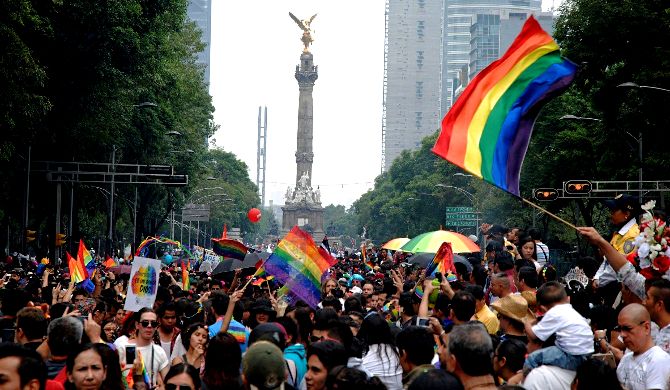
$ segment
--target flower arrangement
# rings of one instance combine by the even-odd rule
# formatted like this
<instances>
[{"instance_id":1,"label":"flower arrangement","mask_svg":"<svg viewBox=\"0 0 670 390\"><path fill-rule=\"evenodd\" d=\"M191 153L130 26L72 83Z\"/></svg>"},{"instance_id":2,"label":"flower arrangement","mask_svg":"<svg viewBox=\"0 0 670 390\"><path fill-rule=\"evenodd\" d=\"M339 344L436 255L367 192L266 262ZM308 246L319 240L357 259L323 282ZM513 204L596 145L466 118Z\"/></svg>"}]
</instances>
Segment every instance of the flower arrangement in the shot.
<instances>
[{"instance_id":1,"label":"flower arrangement","mask_svg":"<svg viewBox=\"0 0 670 390\"><path fill-rule=\"evenodd\" d=\"M642 275L648 279L663 277L670 280L670 237L670 228L667 222L658 217L654 216L653 210L655 206L655 201L646 202L642 207L644 213L641 219L640 228L640 234L636 237L635 242L636 251L634 251L629 255L628 260L638 267Z\"/></svg>"}]
</instances>

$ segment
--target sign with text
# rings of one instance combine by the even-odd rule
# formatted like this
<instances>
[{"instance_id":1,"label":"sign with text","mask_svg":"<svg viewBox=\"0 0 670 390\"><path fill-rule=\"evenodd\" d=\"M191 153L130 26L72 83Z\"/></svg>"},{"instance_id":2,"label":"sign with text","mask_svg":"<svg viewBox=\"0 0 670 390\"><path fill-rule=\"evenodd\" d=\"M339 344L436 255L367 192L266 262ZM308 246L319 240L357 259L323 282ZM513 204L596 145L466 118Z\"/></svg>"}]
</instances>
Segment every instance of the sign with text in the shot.
<instances>
[{"instance_id":1,"label":"sign with text","mask_svg":"<svg viewBox=\"0 0 670 390\"><path fill-rule=\"evenodd\" d=\"M452 227L477 227L477 221L473 220L446 220L445 222L445 226Z\"/></svg>"},{"instance_id":2,"label":"sign with text","mask_svg":"<svg viewBox=\"0 0 670 390\"><path fill-rule=\"evenodd\" d=\"M136 312L145 307L152 308L156 297L159 276L161 269L161 264L160 260L145 258L136 256L133 261L130 276L124 310Z\"/></svg>"},{"instance_id":3,"label":"sign with text","mask_svg":"<svg viewBox=\"0 0 670 390\"><path fill-rule=\"evenodd\" d=\"M474 208L472 207L446 207L446 213L470 213L474 212Z\"/></svg>"}]
</instances>

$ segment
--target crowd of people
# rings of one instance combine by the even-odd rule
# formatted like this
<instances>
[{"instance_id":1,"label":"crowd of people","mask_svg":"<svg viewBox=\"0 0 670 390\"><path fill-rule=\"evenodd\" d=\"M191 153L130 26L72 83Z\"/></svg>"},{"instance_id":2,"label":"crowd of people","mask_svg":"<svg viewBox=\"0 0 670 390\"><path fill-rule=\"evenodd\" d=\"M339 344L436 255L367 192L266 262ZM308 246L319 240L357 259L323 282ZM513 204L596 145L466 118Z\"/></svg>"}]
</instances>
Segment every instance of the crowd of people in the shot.
<instances>
[{"instance_id":1,"label":"crowd of people","mask_svg":"<svg viewBox=\"0 0 670 390\"><path fill-rule=\"evenodd\" d=\"M45 266L39 272L28 264L19 269L6 264L1 293L0 387L16 389L162 389L173 390L228 389L369 389L629 389L670 389L670 280L647 277L627 258L635 249L633 242L640 231L635 219L641 210L634 198L623 196L608 202L616 229L610 242L592 228L579 228L579 233L598 249L599 256L581 258L575 268L559 278L539 231L483 224L484 252L455 263L455 272L427 274L424 268L408 263L406 254L370 246L357 253L342 253L322 279L322 301L314 308L289 295L278 296L279 284L267 282L257 286L246 283L239 270L228 284L205 273L192 273L193 287L184 292L179 267L166 267L161 274L155 304L133 313L122 310L129 278L100 268L93 278L93 292L79 288L60 270Z\"/></svg>"}]
</instances>

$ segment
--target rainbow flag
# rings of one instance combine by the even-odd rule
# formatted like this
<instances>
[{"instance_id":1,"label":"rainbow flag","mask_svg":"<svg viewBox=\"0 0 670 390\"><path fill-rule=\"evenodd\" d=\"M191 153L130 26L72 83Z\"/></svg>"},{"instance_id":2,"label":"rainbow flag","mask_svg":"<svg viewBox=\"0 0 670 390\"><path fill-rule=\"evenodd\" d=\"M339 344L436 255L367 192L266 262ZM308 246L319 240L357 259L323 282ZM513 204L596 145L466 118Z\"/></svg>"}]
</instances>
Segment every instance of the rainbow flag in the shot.
<instances>
[{"instance_id":1,"label":"rainbow flag","mask_svg":"<svg viewBox=\"0 0 670 390\"><path fill-rule=\"evenodd\" d=\"M95 270L95 263L90 253L85 246L82 239L80 240L78 251L77 258L84 266L86 271L86 277L91 277Z\"/></svg>"},{"instance_id":2,"label":"rainbow flag","mask_svg":"<svg viewBox=\"0 0 670 390\"><path fill-rule=\"evenodd\" d=\"M364 263L365 267L368 272L370 271L374 271L374 267L372 263L368 261Z\"/></svg>"},{"instance_id":3,"label":"rainbow flag","mask_svg":"<svg viewBox=\"0 0 670 390\"><path fill-rule=\"evenodd\" d=\"M529 142L535 119L543 105L552 97L568 87L572 81L577 69L575 64L561 57L558 46L549 34L544 31L534 17L530 16L506 53L479 73L468 85L442 121L441 132L432 150L436 154L480 178L519 197L519 177L522 164Z\"/></svg>"},{"instance_id":4,"label":"rainbow flag","mask_svg":"<svg viewBox=\"0 0 670 390\"><path fill-rule=\"evenodd\" d=\"M190 261L189 259L188 265L182 261L181 265L182 275L182 288L185 292L190 290L190 280L189 273L190 265Z\"/></svg>"},{"instance_id":5,"label":"rainbow flag","mask_svg":"<svg viewBox=\"0 0 670 390\"><path fill-rule=\"evenodd\" d=\"M66 254L70 274L70 278L76 283L80 283L87 279L86 271L83 265L78 259L74 259L67 251Z\"/></svg>"},{"instance_id":6,"label":"rainbow flag","mask_svg":"<svg viewBox=\"0 0 670 390\"><path fill-rule=\"evenodd\" d=\"M280 241L275 250L266 261L264 266L267 273L271 274L280 282L286 284L290 281L290 292L298 297L315 309L321 299L321 275L335 263L335 259L324 249L316 246L311 236L295 225L290 232Z\"/></svg>"},{"instance_id":7,"label":"rainbow flag","mask_svg":"<svg viewBox=\"0 0 670 390\"><path fill-rule=\"evenodd\" d=\"M454 256L451 244L447 242L443 242L439 248L433 259L428 265L425 272L426 276L434 277L435 272L440 272L445 276L449 273L455 274L456 272L454 261Z\"/></svg>"},{"instance_id":8,"label":"rainbow flag","mask_svg":"<svg viewBox=\"0 0 670 390\"><path fill-rule=\"evenodd\" d=\"M118 264L115 260L108 256L107 256L106 260L103 263L103 265L108 269L117 266Z\"/></svg>"},{"instance_id":9,"label":"rainbow flag","mask_svg":"<svg viewBox=\"0 0 670 390\"><path fill-rule=\"evenodd\" d=\"M140 351L136 349L136 353L138 354L141 364L142 370L143 382L150 386L151 385L150 380L149 374L148 374L144 360ZM134 385L134 381L133 378L134 372L132 364L131 363L131 367L127 375L126 380L128 387L132 389Z\"/></svg>"},{"instance_id":10,"label":"rainbow flag","mask_svg":"<svg viewBox=\"0 0 670 390\"><path fill-rule=\"evenodd\" d=\"M243 261L248 251L248 248L238 241L232 239L222 238L212 238L212 249L216 254L225 258L230 258L237 259Z\"/></svg>"}]
</instances>

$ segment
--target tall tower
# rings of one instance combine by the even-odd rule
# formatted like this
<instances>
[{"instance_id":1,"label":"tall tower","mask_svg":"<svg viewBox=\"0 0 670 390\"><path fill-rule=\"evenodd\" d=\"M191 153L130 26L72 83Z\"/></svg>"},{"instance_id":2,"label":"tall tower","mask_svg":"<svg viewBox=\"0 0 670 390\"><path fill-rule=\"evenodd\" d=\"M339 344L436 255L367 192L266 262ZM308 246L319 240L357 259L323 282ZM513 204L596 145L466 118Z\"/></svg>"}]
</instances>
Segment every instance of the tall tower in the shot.
<instances>
[{"instance_id":1,"label":"tall tower","mask_svg":"<svg viewBox=\"0 0 670 390\"><path fill-rule=\"evenodd\" d=\"M304 49L300 57L300 64L296 66L295 77L298 83L299 91L297 142L296 159L296 183L294 188L288 187L285 197L285 204L282 208L282 233L286 233L296 225L309 233L317 240L321 240L323 236L323 209L321 205L319 188L313 189L311 184L312 176L312 166L314 157L313 148L313 100L312 95L314 84L318 77L318 70L314 63L309 47L313 40L310 26L316 15L307 20L299 20L293 14L289 14L303 31L301 39L304 45Z\"/></svg>"},{"instance_id":2,"label":"tall tower","mask_svg":"<svg viewBox=\"0 0 670 390\"><path fill-rule=\"evenodd\" d=\"M312 52L304 51L300 57L300 65L296 65L295 77L298 82L299 90L298 124L297 139L297 149L295 154L297 167L296 176L296 187L302 176L307 172L307 184L311 186L313 156L313 99L312 95L314 84L318 77L318 67L314 65Z\"/></svg>"}]
</instances>

